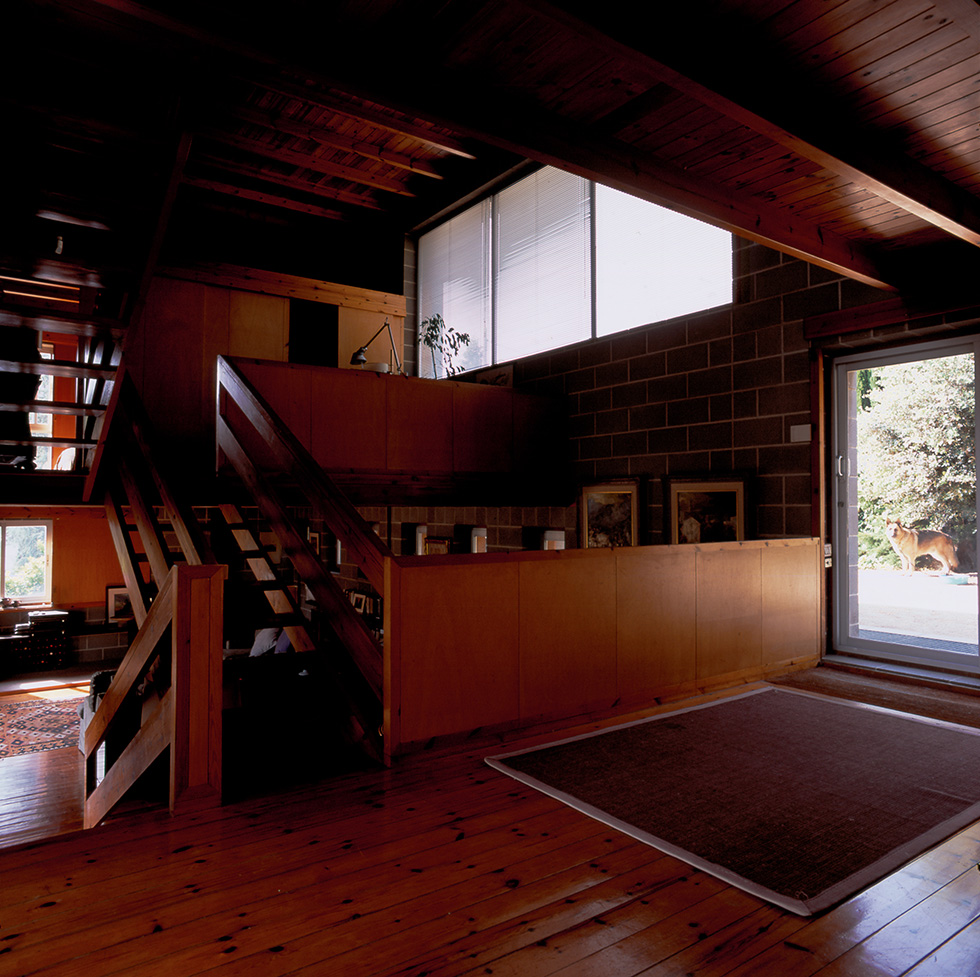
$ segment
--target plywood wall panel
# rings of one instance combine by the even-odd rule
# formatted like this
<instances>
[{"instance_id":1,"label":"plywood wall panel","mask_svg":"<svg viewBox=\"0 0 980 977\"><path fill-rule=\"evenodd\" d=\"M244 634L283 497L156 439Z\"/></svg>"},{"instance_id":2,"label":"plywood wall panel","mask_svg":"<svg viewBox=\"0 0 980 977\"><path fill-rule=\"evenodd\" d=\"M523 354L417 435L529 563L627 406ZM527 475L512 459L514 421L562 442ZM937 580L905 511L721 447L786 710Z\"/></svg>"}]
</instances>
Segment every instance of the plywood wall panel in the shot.
<instances>
[{"instance_id":1,"label":"plywood wall panel","mask_svg":"<svg viewBox=\"0 0 980 977\"><path fill-rule=\"evenodd\" d=\"M617 676L618 696L625 701L692 686L696 678L696 618L697 598L694 547L667 546L616 549L617 629Z\"/></svg>"},{"instance_id":2,"label":"plywood wall panel","mask_svg":"<svg viewBox=\"0 0 980 977\"><path fill-rule=\"evenodd\" d=\"M520 563L521 718L528 719L538 716L568 715L611 706L616 698L616 589L615 558L612 550L582 550L570 554L555 553L553 558Z\"/></svg>"},{"instance_id":3,"label":"plywood wall panel","mask_svg":"<svg viewBox=\"0 0 980 977\"><path fill-rule=\"evenodd\" d=\"M54 516L52 530L52 603L61 605L95 603L105 601L105 587L122 584L122 574L103 509L75 510Z\"/></svg>"},{"instance_id":4,"label":"plywood wall panel","mask_svg":"<svg viewBox=\"0 0 980 977\"><path fill-rule=\"evenodd\" d=\"M424 557L402 559L397 569L399 612L385 626L395 634L385 653L398 656L397 663L386 659L389 750L395 755L403 744L429 737L466 733L481 725L522 725L542 717L569 717L599 710L635 708L660 697L764 678L773 660L783 661L792 636L791 660L819 659L820 639L817 627L822 560L818 538L777 541L521 553L441 558L429 568ZM479 702L475 708L461 704L470 695L487 696L492 709ZM501 689L511 689L515 668L521 681L517 698ZM396 720L407 717L410 731L400 736ZM460 597L447 611L445 595ZM488 663L502 671L487 673Z\"/></svg>"},{"instance_id":5,"label":"plywood wall panel","mask_svg":"<svg viewBox=\"0 0 980 977\"><path fill-rule=\"evenodd\" d=\"M453 470L453 435L452 426L453 384L427 380L390 377L388 385L387 408L387 456L389 468L402 471L431 472L445 472Z\"/></svg>"},{"instance_id":6,"label":"plywood wall panel","mask_svg":"<svg viewBox=\"0 0 980 977\"><path fill-rule=\"evenodd\" d=\"M761 558L759 548L722 544L720 548L696 545L697 557L697 674L699 680L761 667L763 640Z\"/></svg>"},{"instance_id":7,"label":"plywood wall panel","mask_svg":"<svg viewBox=\"0 0 980 977\"><path fill-rule=\"evenodd\" d=\"M764 627L762 649L763 665L808 657L819 644L818 630L820 605L818 553L811 547L789 543L774 542L761 552L762 592Z\"/></svg>"},{"instance_id":8,"label":"plywood wall panel","mask_svg":"<svg viewBox=\"0 0 980 977\"><path fill-rule=\"evenodd\" d=\"M202 437L204 336L208 315L208 302L220 302L220 296L209 296L209 288L194 283L157 279L153 285L140 332L143 347L142 374L135 378L145 406L158 429L165 418L166 427L159 435L172 442L185 441L198 444ZM130 362L127 350L127 366L136 369Z\"/></svg>"},{"instance_id":9,"label":"plywood wall panel","mask_svg":"<svg viewBox=\"0 0 980 977\"><path fill-rule=\"evenodd\" d=\"M312 401L312 376L310 371L303 367L294 367L284 363L242 360L240 364L243 374L253 384L276 414L304 446L309 446L311 437Z\"/></svg>"},{"instance_id":10,"label":"plywood wall panel","mask_svg":"<svg viewBox=\"0 0 980 977\"><path fill-rule=\"evenodd\" d=\"M404 742L419 742L435 735L506 723L518 715L519 695L518 592L518 564L497 562L468 567L464 574L451 567L416 568L401 574L400 602L402 621L400 646L400 712L401 736Z\"/></svg>"},{"instance_id":11,"label":"plywood wall panel","mask_svg":"<svg viewBox=\"0 0 980 977\"><path fill-rule=\"evenodd\" d=\"M228 354L232 356L244 356L279 361L287 360L289 312L288 300L280 297L231 290L228 294Z\"/></svg>"},{"instance_id":12,"label":"plywood wall panel","mask_svg":"<svg viewBox=\"0 0 980 977\"><path fill-rule=\"evenodd\" d=\"M318 464L327 469L384 470L387 465L387 385L383 376L369 372L332 370L312 372L312 418L308 425L311 430L311 452Z\"/></svg>"},{"instance_id":13,"label":"plywood wall panel","mask_svg":"<svg viewBox=\"0 0 980 977\"><path fill-rule=\"evenodd\" d=\"M508 471L513 469L514 459L513 425L514 421L514 398L510 390L472 384L454 384L453 412L454 454L454 470L460 472Z\"/></svg>"}]
</instances>

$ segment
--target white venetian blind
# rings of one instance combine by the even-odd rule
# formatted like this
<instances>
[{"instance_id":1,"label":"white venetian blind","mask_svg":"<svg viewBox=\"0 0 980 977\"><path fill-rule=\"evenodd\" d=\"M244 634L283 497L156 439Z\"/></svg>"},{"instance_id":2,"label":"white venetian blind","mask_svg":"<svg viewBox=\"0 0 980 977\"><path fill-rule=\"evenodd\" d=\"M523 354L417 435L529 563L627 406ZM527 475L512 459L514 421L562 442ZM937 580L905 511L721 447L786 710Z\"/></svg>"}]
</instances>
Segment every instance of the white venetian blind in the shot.
<instances>
[{"instance_id":1,"label":"white venetian blind","mask_svg":"<svg viewBox=\"0 0 980 977\"><path fill-rule=\"evenodd\" d=\"M591 243L588 181L555 169L544 169L502 191L496 197L494 263L496 278L495 310L496 330L496 362L502 362L590 338L591 334Z\"/></svg>"},{"instance_id":2,"label":"white venetian blind","mask_svg":"<svg viewBox=\"0 0 980 977\"><path fill-rule=\"evenodd\" d=\"M420 321L438 313L457 332L470 334L470 344L461 348L455 362L460 369L474 369L491 364L490 270L489 265L490 201L486 200L468 209L454 218L420 237L418 248L418 304ZM429 348L421 347L418 372L424 377L445 376L446 372L436 356L435 371Z\"/></svg>"},{"instance_id":3,"label":"white venetian blind","mask_svg":"<svg viewBox=\"0 0 980 977\"><path fill-rule=\"evenodd\" d=\"M732 234L632 196L597 184L595 188L597 335L601 336L732 302Z\"/></svg>"}]
</instances>

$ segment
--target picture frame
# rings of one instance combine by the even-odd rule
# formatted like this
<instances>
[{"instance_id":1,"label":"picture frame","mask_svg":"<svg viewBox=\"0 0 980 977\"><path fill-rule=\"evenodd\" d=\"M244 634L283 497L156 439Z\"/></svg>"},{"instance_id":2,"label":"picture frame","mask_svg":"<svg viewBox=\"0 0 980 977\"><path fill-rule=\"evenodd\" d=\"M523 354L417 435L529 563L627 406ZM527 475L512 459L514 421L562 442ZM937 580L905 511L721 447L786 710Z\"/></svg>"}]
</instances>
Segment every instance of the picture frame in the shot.
<instances>
[{"instance_id":1,"label":"picture frame","mask_svg":"<svg viewBox=\"0 0 980 977\"><path fill-rule=\"evenodd\" d=\"M135 616L126 586L106 586L106 623L121 623L132 621Z\"/></svg>"},{"instance_id":2,"label":"picture frame","mask_svg":"<svg viewBox=\"0 0 980 977\"><path fill-rule=\"evenodd\" d=\"M684 544L743 540L747 538L746 525L746 479L736 475L718 476L668 476L665 480L665 541L674 544Z\"/></svg>"},{"instance_id":3,"label":"picture frame","mask_svg":"<svg viewBox=\"0 0 980 977\"><path fill-rule=\"evenodd\" d=\"M355 612L359 614L365 614L367 595L360 592L355 592L351 594L351 603Z\"/></svg>"},{"instance_id":4,"label":"picture frame","mask_svg":"<svg viewBox=\"0 0 980 977\"><path fill-rule=\"evenodd\" d=\"M319 556L321 552L320 545L320 532L308 532L308 540L313 551Z\"/></svg>"},{"instance_id":5,"label":"picture frame","mask_svg":"<svg viewBox=\"0 0 980 977\"><path fill-rule=\"evenodd\" d=\"M579 516L582 548L597 548L638 545L639 479L622 479L582 486L579 502Z\"/></svg>"},{"instance_id":6,"label":"picture frame","mask_svg":"<svg viewBox=\"0 0 980 977\"><path fill-rule=\"evenodd\" d=\"M426 536L424 539L424 555L449 555L451 551L452 538L442 537Z\"/></svg>"}]
</instances>

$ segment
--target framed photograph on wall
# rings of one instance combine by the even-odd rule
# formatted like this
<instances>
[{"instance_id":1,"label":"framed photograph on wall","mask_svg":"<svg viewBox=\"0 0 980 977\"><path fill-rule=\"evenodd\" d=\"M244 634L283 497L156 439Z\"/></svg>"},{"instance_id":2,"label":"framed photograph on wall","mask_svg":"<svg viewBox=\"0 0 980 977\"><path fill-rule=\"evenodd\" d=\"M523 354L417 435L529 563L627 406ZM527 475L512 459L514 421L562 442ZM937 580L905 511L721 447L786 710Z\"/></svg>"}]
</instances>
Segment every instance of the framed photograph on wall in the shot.
<instances>
[{"instance_id":1,"label":"framed photograph on wall","mask_svg":"<svg viewBox=\"0 0 980 977\"><path fill-rule=\"evenodd\" d=\"M452 538L442 537L426 536L424 539L424 551L425 555L448 555L451 551Z\"/></svg>"},{"instance_id":2,"label":"framed photograph on wall","mask_svg":"<svg viewBox=\"0 0 980 977\"><path fill-rule=\"evenodd\" d=\"M672 477L665 478L665 536L668 543L679 544L744 540L746 535L745 479L737 476Z\"/></svg>"},{"instance_id":3,"label":"framed photograph on wall","mask_svg":"<svg viewBox=\"0 0 980 977\"><path fill-rule=\"evenodd\" d=\"M131 621L135 618L127 588L123 586L107 586L106 591L106 623L119 623Z\"/></svg>"},{"instance_id":4,"label":"framed photograph on wall","mask_svg":"<svg viewBox=\"0 0 980 977\"><path fill-rule=\"evenodd\" d=\"M638 533L639 479L613 481L582 487L579 503L581 543L582 548L596 548L639 545Z\"/></svg>"}]
</instances>

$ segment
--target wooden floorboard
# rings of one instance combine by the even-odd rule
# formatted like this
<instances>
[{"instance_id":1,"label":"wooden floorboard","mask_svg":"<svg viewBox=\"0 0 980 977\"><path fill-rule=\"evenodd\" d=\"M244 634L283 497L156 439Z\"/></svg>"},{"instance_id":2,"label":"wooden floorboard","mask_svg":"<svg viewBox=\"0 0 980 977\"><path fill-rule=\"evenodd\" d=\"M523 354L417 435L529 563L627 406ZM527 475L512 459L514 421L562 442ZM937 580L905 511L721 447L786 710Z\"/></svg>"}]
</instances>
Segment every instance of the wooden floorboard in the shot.
<instances>
[{"instance_id":1,"label":"wooden floorboard","mask_svg":"<svg viewBox=\"0 0 980 977\"><path fill-rule=\"evenodd\" d=\"M342 974L369 977L460 977L466 975L649 977L773 977L903 975L918 977L966 977L980 971L980 825L973 825L848 901L813 920L787 913L611 829L486 767L482 758L502 746L498 741L411 758L390 770L368 769L182 817L153 812L123 815L92 830L0 850L0 974L186 976L219 972L221 977ZM60 751L1 761L26 760L8 780L40 803L70 781L68 773L57 774ZM21 829L30 818L5 791L0 800L0 826ZM508 739L507 748L545 740L574 730L541 729Z\"/></svg>"}]
</instances>

